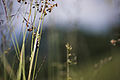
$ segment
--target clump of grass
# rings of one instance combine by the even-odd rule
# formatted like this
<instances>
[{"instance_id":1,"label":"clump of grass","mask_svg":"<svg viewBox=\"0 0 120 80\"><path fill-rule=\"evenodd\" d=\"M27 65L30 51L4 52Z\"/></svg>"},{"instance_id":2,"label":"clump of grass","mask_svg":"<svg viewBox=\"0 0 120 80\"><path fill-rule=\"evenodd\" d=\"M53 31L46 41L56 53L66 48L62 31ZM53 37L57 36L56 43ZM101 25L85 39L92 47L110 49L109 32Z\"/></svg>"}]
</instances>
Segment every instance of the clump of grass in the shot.
<instances>
[{"instance_id":1,"label":"clump of grass","mask_svg":"<svg viewBox=\"0 0 120 80\"><path fill-rule=\"evenodd\" d=\"M21 80L32 80L30 79L34 80L36 71L37 59L38 57L39 47L41 39L43 27L43 24L45 16L49 13L51 13L52 9L56 6L57 8L57 3L54 3L54 0L50 1L52 0L39 0L41 1L34 0L36 1L32 0L31 0L30 4L30 8L28 18L27 20L24 16L25 15L22 15L24 23L25 21L26 23L27 24L22 26L22 27L26 26L25 32L23 32L23 36L22 45L21 51L18 43L18 42L16 38L16 34L15 36L14 34L15 40L14 42L13 35L11 35L12 40L14 47L17 56L19 61L19 66L17 67L19 67L17 71L17 75L15 77L14 73L15 75L14 71L13 71L5 57L5 55L2 56L4 56L4 60L2 57L1 60L4 64L5 69L8 71L9 74L11 72L11 79L20 80L22 79L20 78L24 78ZM31 53L30 60L30 62L28 74L28 78L27 78L25 67L25 63L26 65L25 60L26 60L25 57L25 53L26 55L25 50L26 38L27 32L32 32L32 37L30 53ZM40 18L39 23L37 27L35 27L35 24L37 12L39 12L40 16L39 16ZM33 8L35 10L34 14L34 18L32 23L29 22L31 15L32 17L31 12ZM27 1L25 0L17 0L19 2L17 3L23 4L24 2L25 6L27 4L29 5ZM5 5L5 7L6 17L8 17L7 14L7 10ZM6 66L8 66L9 67L11 71L8 70L7 69L5 66ZM5 4L5 2L6 1L2 0L4 3ZM12 25L12 20L11 23ZM34 65L32 64L35 63ZM14 16L16 16L15 14ZM33 70L33 74L32 72Z\"/></svg>"}]
</instances>

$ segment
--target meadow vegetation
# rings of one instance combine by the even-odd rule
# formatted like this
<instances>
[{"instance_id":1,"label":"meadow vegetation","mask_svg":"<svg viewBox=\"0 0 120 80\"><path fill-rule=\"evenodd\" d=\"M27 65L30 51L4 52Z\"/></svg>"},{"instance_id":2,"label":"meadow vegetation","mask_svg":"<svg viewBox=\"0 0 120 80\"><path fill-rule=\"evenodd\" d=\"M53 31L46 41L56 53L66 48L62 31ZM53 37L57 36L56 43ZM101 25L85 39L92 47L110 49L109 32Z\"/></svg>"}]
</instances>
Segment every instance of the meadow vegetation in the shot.
<instances>
[{"instance_id":1,"label":"meadow vegetation","mask_svg":"<svg viewBox=\"0 0 120 80\"><path fill-rule=\"evenodd\" d=\"M115 28L108 32L108 34L93 34L77 29L78 24L73 26L77 27L71 30L66 30L53 25L46 27L43 25L46 17L49 15L47 14L52 14L52 9L57 9L58 5L55 0L30 0L32 1L24 0L17 0L17 3L21 4L20 5L20 6L15 14L11 14L11 8L13 4L13 0L7 0L9 2L5 0L1 0L4 10L5 16L5 20L0 19L0 80L120 80L120 62L119 64L120 56L119 35L116 37L111 37L115 32L119 33L119 27ZM22 19L21 30L16 31L17 21L14 20L18 14L21 15ZM23 5L25 5L29 6L25 13L24 14L20 12ZM16 22L16 26L12 24L14 21ZM17 35L17 33L18 32L21 34ZM57 25L60 26L62 25Z\"/></svg>"}]
</instances>

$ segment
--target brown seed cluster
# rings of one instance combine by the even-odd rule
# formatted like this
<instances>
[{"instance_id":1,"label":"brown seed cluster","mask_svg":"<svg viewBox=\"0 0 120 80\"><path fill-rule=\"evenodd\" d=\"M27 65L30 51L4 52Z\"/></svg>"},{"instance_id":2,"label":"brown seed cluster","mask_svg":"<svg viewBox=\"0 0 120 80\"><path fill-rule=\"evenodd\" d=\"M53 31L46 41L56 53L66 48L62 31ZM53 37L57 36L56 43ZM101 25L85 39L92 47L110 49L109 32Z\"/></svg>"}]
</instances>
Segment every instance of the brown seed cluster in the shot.
<instances>
[{"instance_id":1,"label":"brown seed cluster","mask_svg":"<svg viewBox=\"0 0 120 80\"><path fill-rule=\"evenodd\" d=\"M110 41L111 44L115 46L119 41L120 43L120 39L117 40L113 39Z\"/></svg>"},{"instance_id":2,"label":"brown seed cluster","mask_svg":"<svg viewBox=\"0 0 120 80\"><path fill-rule=\"evenodd\" d=\"M31 28L28 29L29 32L33 31L33 27Z\"/></svg>"},{"instance_id":3,"label":"brown seed cluster","mask_svg":"<svg viewBox=\"0 0 120 80\"><path fill-rule=\"evenodd\" d=\"M17 0L19 3L24 2L24 4L28 4L28 2L24 0Z\"/></svg>"},{"instance_id":4,"label":"brown seed cluster","mask_svg":"<svg viewBox=\"0 0 120 80\"><path fill-rule=\"evenodd\" d=\"M27 22L29 21L24 17L23 18L26 22L26 26L29 27L30 23L31 22ZM32 24L32 28L26 29L30 32L33 31L33 26Z\"/></svg>"},{"instance_id":5,"label":"brown seed cluster","mask_svg":"<svg viewBox=\"0 0 120 80\"><path fill-rule=\"evenodd\" d=\"M44 17L45 16L48 14L47 12L51 13L49 12L51 12L53 8L58 6L57 3L51 3L55 1L53 0L44 0L46 1L42 0L41 1L40 5L37 1L36 3L37 11L39 11L40 14L43 10ZM35 6L32 7L35 8Z\"/></svg>"},{"instance_id":6,"label":"brown seed cluster","mask_svg":"<svg viewBox=\"0 0 120 80\"><path fill-rule=\"evenodd\" d=\"M54 9L53 8L58 6L57 2L56 4L54 0L41 0L40 2L36 1L32 4L32 8L35 8L37 11L45 16L49 13L52 13L50 12ZM29 21L25 18L23 17L26 22L26 24L29 29L28 30L29 32L33 31L33 24L32 27ZM24 4L30 4L25 0L17 0L19 3L24 2ZM43 18L38 18L41 19ZM31 26L31 28L29 27Z\"/></svg>"},{"instance_id":7,"label":"brown seed cluster","mask_svg":"<svg viewBox=\"0 0 120 80\"><path fill-rule=\"evenodd\" d=\"M48 11L50 14L53 8L58 6L58 4L53 1L55 0L41 0L41 2L40 3L36 1L35 4L34 3L32 8L35 8L36 6L37 10L37 11L39 11L40 14L43 10L44 17L45 16L46 16ZM24 2L24 4L29 4L27 1L23 0L17 0L19 3Z\"/></svg>"}]
</instances>

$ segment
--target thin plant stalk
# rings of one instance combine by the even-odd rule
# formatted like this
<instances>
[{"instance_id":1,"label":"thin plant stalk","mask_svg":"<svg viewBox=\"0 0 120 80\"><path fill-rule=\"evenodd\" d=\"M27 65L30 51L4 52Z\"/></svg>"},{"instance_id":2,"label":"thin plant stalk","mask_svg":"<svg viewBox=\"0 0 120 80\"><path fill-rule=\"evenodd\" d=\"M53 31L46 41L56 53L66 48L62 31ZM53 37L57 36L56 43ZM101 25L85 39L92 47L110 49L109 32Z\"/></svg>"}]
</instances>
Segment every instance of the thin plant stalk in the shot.
<instances>
[{"instance_id":1,"label":"thin plant stalk","mask_svg":"<svg viewBox=\"0 0 120 80\"><path fill-rule=\"evenodd\" d=\"M30 65L29 69L28 80L30 80L31 74L33 63L34 58L35 54L36 46L39 33L39 31L40 29L43 16L43 11L42 9L41 16L39 22L38 29L37 27L37 32L34 44L33 50L31 54L31 58ZM41 29L42 29L42 28L41 27Z\"/></svg>"},{"instance_id":2,"label":"thin plant stalk","mask_svg":"<svg viewBox=\"0 0 120 80\"><path fill-rule=\"evenodd\" d=\"M38 55L39 49L38 47L37 50L36 55L34 68L32 80L34 80L36 67ZM42 26L41 24L41 28L40 31L41 29L40 33L39 42L38 40L39 44L37 45L40 45L42 33L43 27L44 18L43 16Z\"/></svg>"},{"instance_id":3,"label":"thin plant stalk","mask_svg":"<svg viewBox=\"0 0 120 80\"><path fill-rule=\"evenodd\" d=\"M12 68L13 70L15 65L16 60L13 61ZM11 77L12 74L12 70L10 73L10 79L12 76ZM15 59L16 56L14 56L14 59Z\"/></svg>"},{"instance_id":4,"label":"thin plant stalk","mask_svg":"<svg viewBox=\"0 0 120 80\"><path fill-rule=\"evenodd\" d=\"M22 62L23 58L22 60L23 54L21 52L20 56L20 60L19 67L17 74L17 80L21 80L22 67Z\"/></svg>"},{"instance_id":5,"label":"thin plant stalk","mask_svg":"<svg viewBox=\"0 0 120 80\"><path fill-rule=\"evenodd\" d=\"M40 66L37 72L36 71L35 79L34 80L38 79L37 78L38 73L39 73L46 59L46 56L45 56L41 64L40 65Z\"/></svg>"},{"instance_id":6,"label":"thin plant stalk","mask_svg":"<svg viewBox=\"0 0 120 80\"><path fill-rule=\"evenodd\" d=\"M22 56L23 58L23 54L26 54L24 53L25 51L24 52L25 48L25 41L27 30L28 29L26 28L23 39L22 50L21 49L20 60L19 67L17 76L17 80L20 80L21 78L21 72L22 68L23 68L25 67L21 65L23 65L22 60L23 62L22 58L23 60ZM31 9L33 1L33 0L31 2L29 15L28 17L28 21L30 21L29 20L31 13ZM23 77L25 73L25 72L24 70ZM28 23L27 21L27 23L28 25ZM24 55L24 56L25 56L26 55ZM25 60L25 59L24 58L24 60ZM24 76L24 78L25 78L25 77ZM27 25L26 26L27 27Z\"/></svg>"},{"instance_id":7,"label":"thin plant stalk","mask_svg":"<svg viewBox=\"0 0 120 80\"><path fill-rule=\"evenodd\" d=\"M43 15L42 13L41 16L38 27L36 36L34 45L33 50L31 54L31 58L29 71L28 80L30 80L32 68L34 58L35 54L36 46L38 37L39 29L40 31L40 26L42 19L41 19Z\"/></svg>"},{"instance_id":8,"label":"thin plant stalk","mask_svg":"<svg viewBox=\"0 0 120 80\"><path fill-rule=\"evenodd\" d=\"M32 35L31 48L31 54L33 49L33 45L34 33L34 28L35 24L36 12L36 8L35 11L33 23L33 30Z\"/></svg>"},{"instance_id":9,"label":"thin plant stalk","mask_svg":"<svg viewBox=\"0 0 120 80\"><path fill-rule=\"evenodd\" d=\"M2 0L2 2L4 6L6 18L8 20L7 10L7 6L6 5L5 0Z\"/></svg>"},{"instance_id":10,"label":"thin plant stalk","mask_svg":"<svg viewBox=\"0 0 120 80\"><path fill-rule=\"evenodd\" d=\"M13 45L18 59L19 61L19 56L15 45L12 35L11 36Z\"/></svg>"},{"instance_id":11,"label":"thin plant stalk","mask_svg":"<svg viewBox=\"0 0 120 80\"><path fill-rule=\"evenodd\" d=\"M11 38L12 38L12 42L16 52L16 54L19 60L19 58L18 54L20 53L19 47L16 37L14 30L13 29L13 33L15 38L15 42L14 42L12 34L10 34ZM7 8L6 3L5 5L5 0L2 0L5 10L7 21L8 21ZM8 24L8 28L11 32L10 27ZM17 47L16 49L15 43L16 42ZM10 26L11 24L12 24L11 22ZM18 53L17 51L18 49Z\"/></svg>"},{"instance_id":12,"label":"thin plant stalk","mask_svg":"<svg viewBox=\"0 0 120 80\"><path fill-rule=\"evenodd\" d=\"M68 63L69 57L69 50L67 48L67 80L69 80L70 77L69 72L70 74L69 69L69 61Z\"/></svg>"},{"instance_id":13,"label":"thin plant stalk","mask_svg":"<svg viewBox=\"0 0 120 80\"><path fill-rule=\"evenodd\" d=\"M22 70L23 70L23 80L26 80L26 76L25 76L25 52L23 53L23 64L22 64ZM24 50L25 51L25 50Z\"/></svg>"},{"instance_id":14,"label":"thin plant stalk","mask_svg":"<svg viewBox=\"0 0 120 80\"><path fill-rule=\"evenodd\" d=\"M7 77L5 68L4 69L4 80L6 80L6 76ZM4 66L6 66L5 56L4 58L3 56L3 60Z\"/></svg>"},{"instance_id":15,"label":"thin plant stalk","mask_svg":"<svg viewBox=\"0 0 120 80\"><path fill-rule=\"evenodd\" d=\"M16 78L14 72L8 62L5 56L5 54L2 54L2 56L0 58L2 62L5 69L6 72L7 70L7 73L11 73L11 77L9 77L13 80L17 79Z\"/></svg>"}]
</instances>

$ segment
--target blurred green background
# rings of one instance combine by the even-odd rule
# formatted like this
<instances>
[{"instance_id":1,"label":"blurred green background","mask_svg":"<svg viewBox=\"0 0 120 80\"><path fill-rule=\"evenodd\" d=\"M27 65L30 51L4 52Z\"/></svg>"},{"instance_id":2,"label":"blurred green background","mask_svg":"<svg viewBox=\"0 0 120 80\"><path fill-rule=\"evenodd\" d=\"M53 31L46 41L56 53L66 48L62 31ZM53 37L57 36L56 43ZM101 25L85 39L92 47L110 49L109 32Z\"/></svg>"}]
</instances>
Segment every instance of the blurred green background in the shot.
<instances>
[{"instance_id":1,"label":"blurred green background","mask_svg":"<svg viewBox=\"0 0 120 80\"><path fill-rule=\"evenodd\" d=\"M43 30L42 41L41 40L40 50L38 58L38 63L36 73L37 71L37 80L65 80L66 78L66 57L67 53L65 45L67 43L71 44L72 48L73 48L71 52L71 53L76 55L77 57L77 64L75 65L70 65L70 76L72 79L73 80L119 80L120 78L120 68L119 70L120 64L119 62L120 58L120 48L119 43L115 46L113 46L110 42L111 39L117 39L120 37L112 34L119 34L119 29L120 28L115 28L110 31L109 33L105 34L92 34L81 31L77 29L70 30L66 31L68 30L59 29L55 27L51 28L47 28ZM14 48L10 50L10 53L5 54L11 66L14 64L13 68L15 72L18 66L18 61L15 54ZM30 55L29 54L30 48L30 44L29 40L26 44L26 74L27 76L29 65L29 59ZM3 79L4 73L3 75L4 70L3 65L4 64L0 63L0 80L5 80ZM9 78L8 74L7 77ZM42 63L42 67L41 65Z\"/></svg>"}]
</instances>

